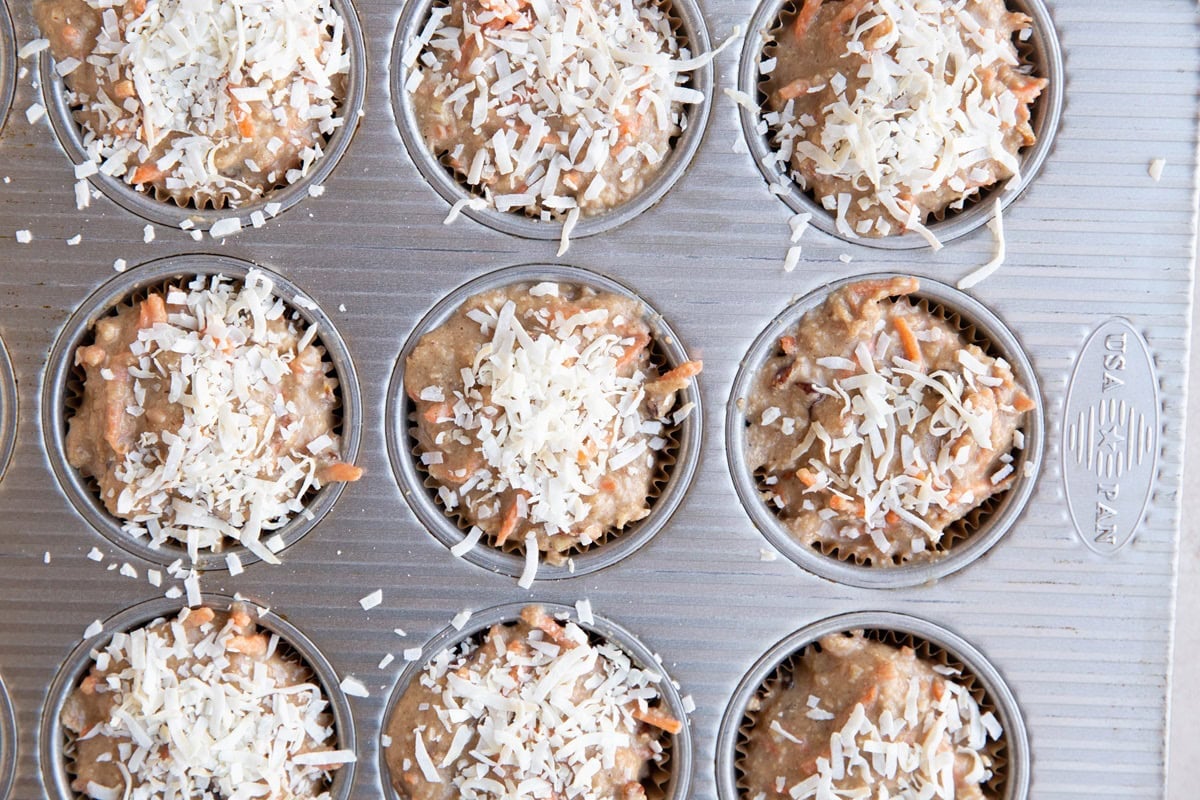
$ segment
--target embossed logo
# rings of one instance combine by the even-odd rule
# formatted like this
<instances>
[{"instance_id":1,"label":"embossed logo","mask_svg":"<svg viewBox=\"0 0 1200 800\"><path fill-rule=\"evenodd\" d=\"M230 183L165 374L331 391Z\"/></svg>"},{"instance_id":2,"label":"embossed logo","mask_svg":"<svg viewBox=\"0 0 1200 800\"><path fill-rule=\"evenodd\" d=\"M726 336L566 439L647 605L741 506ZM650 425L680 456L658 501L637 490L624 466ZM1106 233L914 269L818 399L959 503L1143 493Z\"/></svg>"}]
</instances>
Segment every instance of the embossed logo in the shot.
<instances>
[{"instance_id":1,"label":"embossed logo","mask_svg":"<svg viewBox=\"0 0 1200 800\"><path fill-rule=\"evenodd\" d=\"M1067 500L1072 519L1083 542L1092 550L1103 555L1113 555L1132 540L1144 516L1156 475L1160 419L1158 383L1148 346L1139 333L1122 319L1108 320L1089 337L1082 350L1068 386L1063 428L1062 457Z\"/></svg>"}]
</instances>

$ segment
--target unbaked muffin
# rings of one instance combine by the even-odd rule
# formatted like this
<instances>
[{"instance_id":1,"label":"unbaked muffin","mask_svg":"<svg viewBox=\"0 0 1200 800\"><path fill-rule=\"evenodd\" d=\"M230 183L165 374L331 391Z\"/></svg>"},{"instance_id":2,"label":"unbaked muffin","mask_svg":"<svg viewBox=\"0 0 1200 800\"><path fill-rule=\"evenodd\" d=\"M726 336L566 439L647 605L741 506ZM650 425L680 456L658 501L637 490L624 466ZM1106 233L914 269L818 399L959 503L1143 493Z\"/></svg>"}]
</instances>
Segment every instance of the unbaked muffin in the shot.
<instances>
[{"instance_id":1,"label":"unbaked muffin","mask_svg":"<svg viewBox=\"0 0 1200 800\"><path fill-rule=\"evenodd\" d=\"M447 6L435 6L420 38L411 47L406 63L406 86L422 138L430 152L495 209L522 212L536 218L569 220L610 210L638 194L659 172L685 122L684 105L703 102L702 93L686 87L689 53L676 35L668 5L652 0L570 0L539 4L524 0L452 0Z\"/></svg>"},{"instance_id":2,"label":"unbaked muffin","mask_svg":"<svg viewBox=\"0 0 1200 800\"><path fill-rule=\"evenodd\" d=\"M930 237L924 223L961 207L984 190L1021 172L1020 151L1036 141L1030 122L1032 107L1047 83L1022 62L1016 41L1030 32L1030 18L1007 8L1003 0L965 0L961 2L924 2L909 0L801 0L798 10L783 14L766 49L768 71L762 77L765 117L780 159L790 176L835 216L837 229L844 236L876 237L915 231Z\"/></svg>"},{"instance_id":3,"label":"unbaked muffin","mask_svg":"<svg viewBox=\"0 0 1200 800\"><path fill-rule=\"evenodd\" d=\"M993 713L983 711L956 669L920 658L910 646L899 647L868 639L860 632L824 636L782 671L752 703L747 715L751 720L738 762L745 798L804 800L829 797L885 797L901 800L936 797L960 800L999 800L988 790L1003 729Z\"/></svg>"},{"instance_id":4,"label":"unbaked muffin","mask_svg":"<svg viewBox=\"0 0 1200 800\"><path fill-rule=\"evenodd\" d=\"M406 800L450 800L464 796L487 800L518 796L573 797L582 800L643 800L663 755L665 738L682 730L682 723L659 706L658 682L662 678L632 664L628 655L612 643L595 643L574 623L561 624L537 606L528 606L514 623L496 625L480 640L438 653L404 691L388 722L385 758L394 788Z\"/></svg>"},{"instance_id":5,"label":"unbaked muffin","mask_svg":"<svg viewBox=\"0 0 1200 800\"><path fill-rule=\"evenodd\" d=\"M84 376L78 405L69 411L66 453L69 463L96 484L101 501L127 532L156 546L168 542L187 547L191 555L240 543L266 562L279 563L259 536L281 527L303 510L306 500L327 481L356 481L362 470L340 461L341 440L337 432L338 389L314 326L307 327L274 293L271 280L253 269L240 284L221 276L198 276L181 285L152 290L143 300L127 303L94 324L94 340L75 351L75 363Z\"/></svg>"},{"instance_id":6,"label":"unbaked muffin","mask_svg":"<svg viewBox=\"0 0 1200 800\"><path fill-rule=\"evenodd\" d=\"M235 207L302 179L320 157L329 136L342 124L341 101L349 65L343 20L329 0L239 3L168 0L36 0L35 14L69 90L68 101L82 130L85 150L101 173L118 177L137 189L186 207Z\"/></svg>"},{"instance_id":7,"label":"unbaked muffin","mask_svg":"<svg viewBox=\"0 0 1200 800\"><path fill-rule=\"evenodd\" d=\"M1018 476L1013 454L1022 447L1025 416L1036 404L1015 378L1010 365L969 342L954 323L927 305L907 299L920 289L916 278L899 278L855 282L835 291L782 337L774 354L757 373L745 404L747 463L758 479L764 500L798 541L845 560L881 567L938 559L948 552L947 528L1009 488Z\"/></svg>"},{"instance_id":8,"label":"unbaked muffin","mask_svg":"<svg viewBox=\"0 0 1200 800\"><path fill-rule=\"evenodd\" d=\"M472 296L440 327L421 337L405 363L404 388L415 409L412 429L422 467L438 483L437 498L445 510L470 526L478 526L495 546L531 545L551 563L561 563L572 550L601 541L648 515L677 415L676 397L701 370L701 362L688 361L663 374L651 353L653 337L643 304L633 299L574 285L545 282L518 284Z\"/></svg>"},{"instance_id":9,"label":"unbaked muffin","mask_svg":"<svg viewBox=\"0 0 1200 800\"><path fill-rule=\"evenodd\" d=\"M352 752L337 750L338 740L328 702L307 668L275 634L259 629L246 609L237 603L227 612L205 607L185 609L172 619L159 619L133 631L115 633L108 644L94 652L92 668L65 702L59 719L68 736L66 751L73 790L96 800L112 798L252 797L270 800L328 800L332 772L355 758Z\"/></svg>"}]
</instances>

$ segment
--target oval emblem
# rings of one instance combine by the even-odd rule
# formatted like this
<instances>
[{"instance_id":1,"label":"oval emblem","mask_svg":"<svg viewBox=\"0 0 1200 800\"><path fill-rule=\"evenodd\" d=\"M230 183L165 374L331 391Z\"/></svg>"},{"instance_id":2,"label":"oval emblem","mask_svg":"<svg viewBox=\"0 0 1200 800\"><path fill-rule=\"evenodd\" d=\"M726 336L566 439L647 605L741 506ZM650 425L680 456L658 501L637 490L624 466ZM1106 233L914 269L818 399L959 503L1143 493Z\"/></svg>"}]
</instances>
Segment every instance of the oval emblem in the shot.
<instances>
[{"instance_id":1,"label":"oval emblem","mask_svg":"<svg viewBox=\"0 0 1200 800\"><path fill-rule=\"evenodd\" d=\"M1089 337L1080 354L1068 387L1062 433L1062 465L1067 500L1072 520L1081 539L1092 550L1103 555L1115 554L1133 539L1144 516L1156 477L1160 416L1157 374L1146 341L1126 320L1116 319L1106 322Z\"/></svg>"}]
</instances>

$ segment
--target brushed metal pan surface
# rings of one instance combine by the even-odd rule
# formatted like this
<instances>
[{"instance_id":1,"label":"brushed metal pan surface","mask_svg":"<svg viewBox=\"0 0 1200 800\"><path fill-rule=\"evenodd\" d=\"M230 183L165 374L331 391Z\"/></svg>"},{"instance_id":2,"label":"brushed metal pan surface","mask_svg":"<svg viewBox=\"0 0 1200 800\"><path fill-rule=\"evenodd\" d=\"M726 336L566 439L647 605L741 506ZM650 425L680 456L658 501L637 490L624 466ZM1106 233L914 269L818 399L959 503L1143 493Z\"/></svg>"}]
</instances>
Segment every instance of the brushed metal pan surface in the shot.
<instances>
[{"instance_id":1,"label":"brushed metal pan surface","mask_svg":"<svg viewBox=\"0 0 1200 800\"><path fill-rule=\"evenodd\" d=\"M1098 3L1093 0L1050 0L1045 4L1063 49L1064 100L1059 130L1038 174L1006 210L1007 262L970 292L1013 333L1038 375L1045 419L1045 451L1025 512L982 558L933 583L884 591L817 578L781 555L757 529L737 498L725 451L724 414L740 364L761 332L794 301L836 279L882 272L906 272L952 284L991 258L994 241L984 227L962 235L939 252L884 249L808 231L797 270L784 273L790 209L769 191L745 144L737 106L719 89L738 86L739 44L717 57L706 129L691 162L659 202L618 227L577 239L561 260L555 242L510 235L468 218L444 226L450 203L423 178L400 134L390 97L392 52L405 2L361 0L355 4L365 39L364 115L318 197L309 197L261 228L218 242L154 223L155 240L142 242L147 220L102 195L84 212L75 210L72 163L47 119L28 125L23 110L44 99L36 60L28 60L0 144L0 337L13 363L18 410L14 452L0 486L0 677L8 689L17 726L14 799L45 797L38 735L51 683L91 623L163 596L145 577L153 565L114 545L81 516L60 488L45 448L41 387L57 368L48 357L72 314L112 276L116 259L137 265L181 254L214 254L259 263L304 290L332 321L351 355L362 391L361 481L345 488L317 527L285 550L281 567L252 563L237 577L218 569L203 574L203 592L226 596L239 593L269 607L312 641L339 678L357 676L372 694L350 699L358 756L350 797L381 797L378 750L385 706L404 664L402 650L425 645L456 613L531 600L572 604L580 597L662 657L664 669L697 704L688 717L693 747L692 797L715 800L718 727L743 677L775 643L810 624L845 613L887 609L938 625L979 650L1013 693L1028 732L1030 798L1150 798L1162 796L1184 416L1185 373L1195 246L1197 110L1200 32L1195 4L1182 0ZM406 503L390 464L385 436L389 378L407 339L438 302L461 285L506 266L561 262L605 275L634 291L662 316L693 358L703 359L701 453L689 489L665 527L632 555L597 572L518 588L514 579L452 557ZM1062 467L1063 407L1076 360L1093 330L1120 317L1144 336L1156 364L1162 407L1158 471L1145 518L1131 544L1106 557L1087 548L1076 534L1064 498ZM698 0L713 46L748 26L757 4L748 0ZM28 3L11 3L18 46L37 37ZM365 612L357 601L378 588L384 603ZM1159 183L1146 173L1155 158L1168 162ZM129 562L137 579L107 568ZM13 743L0 723L0 755ZM17 243L17 230L30 230L33 243ZM386 670L376 667L388 652L398 656Z\"/></svg>"}]
</instances>

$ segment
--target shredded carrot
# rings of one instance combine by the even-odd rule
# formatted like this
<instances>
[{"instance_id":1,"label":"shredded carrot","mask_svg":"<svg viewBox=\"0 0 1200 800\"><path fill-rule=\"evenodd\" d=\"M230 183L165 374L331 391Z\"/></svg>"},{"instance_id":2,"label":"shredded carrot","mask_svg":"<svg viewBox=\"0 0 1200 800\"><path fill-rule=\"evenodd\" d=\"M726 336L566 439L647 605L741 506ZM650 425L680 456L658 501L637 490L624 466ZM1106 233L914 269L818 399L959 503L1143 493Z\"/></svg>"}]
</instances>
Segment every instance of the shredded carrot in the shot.
<instances>
[{"instance_id":1,"label":"shredded carrot","mask_svg":"<svg viewBox=\"0 0 1200 800\"><path fill-rule=\"evenodd\" d=\"M863 694L859 702L865 706L867 706L875 702L878 696L878 685L871 685Z\"/></svg>"},{"instance_id":2,"label":"shredded carrot","mask_svg":"<svg viewBox=\"0 0 1200 800\"><path fill-rule=\"evenodd\" d=\"M865 509L861 504L853 502L835 494L830 497L828 505L832 509L836 511L850 513L854 515L861 516L865 514Z\"/></svg>"},{"instance_id":3,"label":"shredded carrot","mask_svg":"<svg viewBox=\"0 0 1200 800\"><path fill-rule=\"evenodd\" d=\"M785 85L778 90L779 96L785 101L794 99L803 95L807 94L812 85L807 79L799 78Z\"/></svg>"},{"instance_id":4,"label":"shredded carrot","mask_svg":"<svg viewBox=\"0 0 1200 800\"><path fill-rule=\"evenodd\" d=\"M1032 410L1036 407L1035 401L1023 392L1016 394L1013 400L1013 408L1022 413Z\"/></svg>"},{"instance_id":5,"label":"shredded carrot","mask_svg":"<svg viewBox=\"0 0 1200 800\"><path fill-rule=\"evenodd\" d=\"M496 545L503 545L516 530L518 518L518 510L517 503L514 499L510 504L506 510L501 526L496 537Z\"/></svg>"},{"instance_id":6,"label":"shredded carrot","mask_svg":"<svg viewBox=\"0 0 1200 800\"><path fill-rule=\"evenodd\" d=\"M609 493L615 492L617 488L616 482L609 476L604 476L599 482L599 489L604 492Z\"/></svg>"},{"instance_id":7,"label":"shredded carrot","mask_svg":"<svg viewBox=\"0 0 1200 800\"><path fill-rule=\"evenodd\" d=\"M132 184L140 184L152 182L161 178L164 173L154 162L147 162L138 166L134 173L132 180Z\"/></svg>"},{"instance_id":8,"label":"shredded carrot","mask_svg":"<svg viewBox=\"0 0 1200 800\"><path fill-rule=\"evenodd\" d=\"M337 462L326 467L323 471L325 479L329 481L340 482L354 482L360 479L363 474L363 468L342 462Z\"/></svg>"},{"instance_id":9,"label":"shredded carrot","mask_svg":"<svg viewBox=\"0 0 1200 800\"><path fill-rule=\"evenodd\" d=\"M795 474L798 479L806 486L812 488L817 482L817 477L812 471L806 468L799 468Z\"/></svg>"},{"instance_id":10,"label":"shredded carrot","mask_svg":"<svg viewBox=\"0 0 1200 800\"><path fill-rule=\"evenodd\" d=\"M151 294L139 305L138 329L144 329L149 328L156 324L165 322L167 318L165 304L161 295Z\"/></svg>"},{"instance_id":11,"label":"shredded carrot","mask_svg":"<svg viewBox=\"0 0 1200 800\"><path fill-rule=\"evenodd\" d=\"M803 7L797 16L794 25L794 34L799 39L804 37L812 23L815 19L823 3L823 0L805 0Z\"/></svg>"},{"instance_id":12,"label":"shredded carrot","mask_svg":"<svg viewBox=\"0 0 1200 800\"><path fill-rule=\"evenodd\" d=\"M435 403L425 410L422 415L426 422L434 424L443 419L453 419L453 415L452 406L448 403L444 402L442 403Z\"/></svg>"},{"instance_id":13,"label":"shredded carrot","mask_svg":"<svg viewBox=\"0 0 1200 800\"><path fill-rule=\"evenodd\" d=\"M675 735L681 732L683 727L681 722L668 714L659 710L650 708L643 710L635 708L632 713L633 717L645 723L663 730L670 734Z\"/></svg>"},{"instance_id":14,"label":"shredded carrot","mask_svg":"<svg viewBox=\"0 0 1200 800\"><path fill-rule=\"evenodd\" d=\"M791 355L795 353L797 346L797 342L794 336L782 336L780 339L780 347L785 355Z\"/></svg>"},{"instance_id":15,"label":"shredded carrot","mask_svg":"<svg viewBox=\"0 0 1200 800\"><path fill-rule=\"evenodd\" d=\"M634 361L634 360L650 342L650 337L644 333L640 333L635 338L634 342L626 348L624 352L615 365L618 370Z\"/></svg>"},{"instance_id":16,"label":"shredded carrot","mask_svg":"<svg viewBox=\"0 0 1200 800\"><path fill-rule=\"evenodd\" d=\"M841 28L850 24L863 10L871 0L850 0L844 6L835 19L836 27Z\"/></svg>"},{"instance_id":17,"label":"shredded carrot","mask_svg":"<svg viewBox=\"0 0 1200 800\"><path fill-rule=\"evenodd\" d=\"M897 525L901 519L899 515L894 511L888 511L885 516L885 520L888 525L893 526Z\"/></svg>"},{"instance_id":18,"label":"shredded carrot","mask_svg":"<svg viewBox=\"0 0 1200 800\"><path fill-rule=\"evenodd\" d=\"M909 360L915 362L920 363L922 358L919 344L909 324L905 318L901 316L896 316L893 321L905 353L905 357Z\"/></svg>"},{"instance_id":19,"label":"shredded carrot","mask_svg":"<svg viewBox=\"0 0 1200 800\"><path fill-rule=\"evenodd\" d=\"M945 693L944 683L940 680L935 679L932 683L931 688L931 693L934 699L940 701Z\"/></svg>"},{"instance_id":20,"label":"shredded carrot","mask_svg":"<svg viewBox=\"0 0 1200 800\"><path fill-rule=\"evenodd\" d=\"M239 608L235 608L231 613L231 619L236 626L241 627L246 627L250 625L251 619L249 615L243 610Z\"/></svg>"},{"instance_id":21,"label":"shredded carrot","mask_svg":"<svg viewBox=\"0 0 1200 800\"><path fill-rule=\"evenodd\" d=\"M660 378L661 381L669 381L679 379L687 379L695 376L701 373L703 366L703 361L688 361L669 371Z\"/></svg>"}]
</instances>

